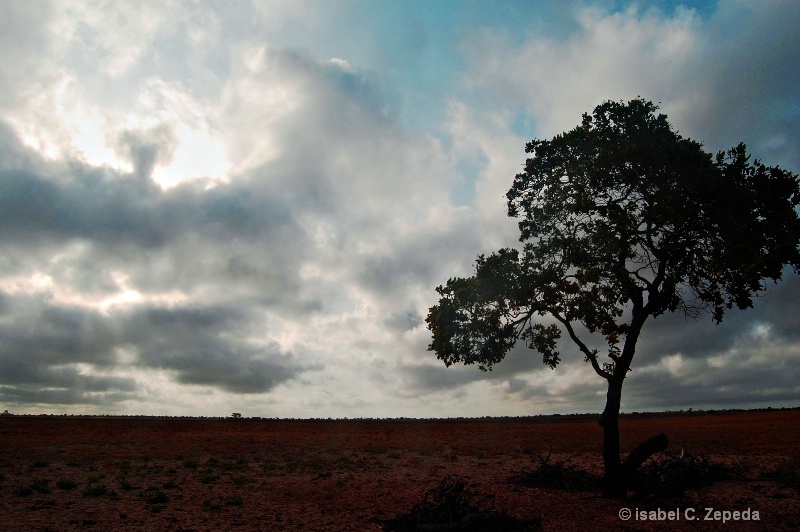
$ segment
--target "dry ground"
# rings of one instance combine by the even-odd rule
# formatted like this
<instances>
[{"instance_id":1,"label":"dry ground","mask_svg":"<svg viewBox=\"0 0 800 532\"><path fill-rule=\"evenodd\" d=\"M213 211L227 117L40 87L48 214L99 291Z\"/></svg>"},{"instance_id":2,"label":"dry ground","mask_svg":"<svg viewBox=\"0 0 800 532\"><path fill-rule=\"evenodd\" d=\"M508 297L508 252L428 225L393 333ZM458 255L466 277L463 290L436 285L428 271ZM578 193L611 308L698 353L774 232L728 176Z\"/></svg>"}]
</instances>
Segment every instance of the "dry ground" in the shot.
<instances>
[{"instance_id":1,"label":"dry ground","mask_svg":"<svg viewBox=\"0 0 800 532\"><path fill-rule=\"evenodd\" d=\"M520 518L541 517L543 530L800 530L797 470L800 459L800 409L725 413L692 413L625 416L620 422L624 451L660 431L670 437L669 453L677 454L683 445L694 456L702 455L741 474L735 479L688 491L681 500L615 502L601 499L595 489L563 490L523 486L508 481L513 475L534 468L550 447L552 463L560 460L599 475L601 434L594 415L515 419L421 421L404 420L348 421L302 421L24 416L0 416L0 512L3 530L328 530L332 531L381 530L381 521L408 511L449 473L463 478L476 504L496 508ZM679 521L657 522L619 519L618 512L625 506L634 511L679 510ZM759 521L705 521L706 509L759 512ZM696 508L694 521L686 521L686 508Z\"/></svg>"}]
</instances>

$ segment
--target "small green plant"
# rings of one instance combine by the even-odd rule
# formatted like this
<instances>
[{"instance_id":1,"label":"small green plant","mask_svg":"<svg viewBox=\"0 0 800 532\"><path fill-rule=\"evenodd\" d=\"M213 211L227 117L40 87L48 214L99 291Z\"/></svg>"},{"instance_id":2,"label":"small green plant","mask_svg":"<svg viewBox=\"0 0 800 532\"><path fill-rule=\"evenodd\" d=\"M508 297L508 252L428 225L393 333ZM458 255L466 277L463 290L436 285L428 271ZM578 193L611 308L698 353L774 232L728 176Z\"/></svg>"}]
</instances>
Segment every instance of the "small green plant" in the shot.
<instances>
[{"instance_id":1,"label":"small green plant","mask_svg":"<svg viewBox=\"0 0 800 532\"><path fill-rule=\"evenodd\" d=\"M177 487L177 483L176 482L172 480L168 480L163 483L162 486L165 489L173 489Z\"/></svg>"},{"instance_id":2,"label":"small green plant","mask_svg":"<svg viewBox=\"0 0 800 532\"><path fill-rule=\"evenodd\" d=\"M200 474L199 481L204 484L208 484L219 478L219 476L214 474L211 469L206 469Z\"/></svg>"},{"instance_id":3,"label":"small green plant","mask_svg":"<svg viewBox=\"0 0 800 532\"><path fill-rule=\"evenodd\" d=\"M205 499L202 504L202 508L207 511L213 511L218 510L221 508L221 504L217 502L212 501L208 499Z\"/></svg>"},{"instance_id":4,"label":"small green plant","mask_svg":"<svg viewBox=\"0 0 800 532\"><path fill-rule=\"evenodd\" d=\"M77 486L76 482L70 479L65 479L63 478L56 481L56 487L62 490L67 490L76 488Z\"/></svg>"},{"instance_id":5,"label":"small green plant","mask_svg":"<svg viewBox=\"0 0 800 532\"><path fill-rule=\"evenodd\" d=\"M237 495L233 496L231 496L226 499L225 504L229 506L242 506L243 502L241 496Z\"/></svg>"},{"instance_id":6,"label":"small green plant","mask_svg":"<svg viewBox=\"0 0 800 532\"><path fill-rule=\"evenodd\" d=\"M38 479L31 482L30 487L33 491L40 493L50 493L49 483L48 479Z\"/></svg>"},{"instance_id":7,"label":"small green plant","mask_svg":"<svg viewBox=\"0 0 800 532\"><path fill-rule=\"evenodd\" d=\"M118 482L120 489L124 490L125 491L130 491L136 489L136 486L132 485L127 479L126 477L118 477Z\"/></svg>"},{"instance_id":8,"label":"small green plant","mask_svg":"<svg viewBox=\"0 0 800 532\"><path fill-rule=\"evenodd\" d=\"M32 495L31 494L33 493L33 489L29 486L22 486L14 491L14 494L19 497Z\"/></svg>"},{"instance_id":9,"label":"small green plant","mask_svg":"<svg viewBox=\"0 0 800 532\"><path fill-rule=\"evenodd\" d=\"M109 494L109 490L105 485L101 484L91 484L81 493L85 497L97 497Z\"/></svg>"},{"instance_id":10,"label":"small green plant","mask_svg":"<svg viewBox=\"0 0 800 532\"><path fill-rule=\"evenodd\" d=\"M513 483L528 486L571 491L591 491L597 488L599 484L598 478L584 470L569 464L565 460L551 461L552 451L550 450L547 455L538 457L538 464L535 468L521 471L512 476L510 480Z\"/></svg>"},{"instance_id":11,"label":"small green plant","mask_svg":"<svg viewBox=\"0 0 800 532\"><path fill-rule=\"evenodd\" d=\"M153 486L147 488L143 493L142 491L142 496L148 504L157 504L164 503L168 502L169 498L166 492L163 491L157 487Z\"/></svg>"},{"instance_id":12,"label":"small green plant","mask_svg":"<svg viewBox=\"0 0 800 532\"><path fill-rule=\"evenodd\" d=\"M44 460L35 460L30 464L29 468L30 470L37 469L41 469L49 467L50 463Z\"/></svg>"},{"instance_id":13,"label":"small green plant","mask_svg":"<svg viewBox=\"0 0 800 532\"><path fill-rule=\"evenodd\" d=\"M131 468L131 464L130 460L122 460L118 463L118 467L121 471L126 472L130 470Z\"/></svg>"},{"instance_id":14,"label":"small green plant","mask_svg":"<svg viewBox=\"0 0 800 532\"><path fill-rule=\"evenodd\" d=\"M197 469L198 465L198 464L196 460L195 460L188 459L183 461L183 467L190 469Z\"/></svg>"},{"instance_id":15,"label":"small green plant","mask_svg":"<svg viewBox=\"0 0 800 532\"><path fill-rule=\"evenodd\" d=\"M65 463L69 467L81 467L81 462L74 458L72 458Z\"/></svg>"},{"instance_id":16,"label":"small green plant","mask_svg":"<svg viewBox=\"0 0 800 532\"><path fill-rule=\"evenodd\" d=\"M794 489L800 491L800 462L796 459L790 459L786 458L776 463L768 470L761 472L760 478L765 479L774 480L781 486Z\"/></svg>"},{"instance_id":17,"label":"small green plant","mask_svg":"<svg viewBox=\"0 0 800 532\"><path fill-rule=\"evenodd\" d=\"M255 481L255 479L251 477L243 476L235 476L231 478L232 483L236 485L242 485L252 483L256 482Z\"/></svg>"}]
</instances>

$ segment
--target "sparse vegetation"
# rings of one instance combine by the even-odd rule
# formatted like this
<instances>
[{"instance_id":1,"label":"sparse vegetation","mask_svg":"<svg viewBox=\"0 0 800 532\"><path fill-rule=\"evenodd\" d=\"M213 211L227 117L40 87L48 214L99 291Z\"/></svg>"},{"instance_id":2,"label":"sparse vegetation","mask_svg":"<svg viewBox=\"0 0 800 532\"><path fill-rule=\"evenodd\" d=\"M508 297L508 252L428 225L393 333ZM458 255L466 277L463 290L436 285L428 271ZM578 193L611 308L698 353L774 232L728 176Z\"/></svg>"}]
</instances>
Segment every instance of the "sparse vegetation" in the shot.
<instances>
[{"instance_id":1,"label":"sparse vegetation","mask_svg":"<svg viewBox=\"0 0 800 532\"><path fill-rule=\"evenodd\" d=\"M133 490L137 488L128 481L126 477L117 477L119 488L125 491L129 491Z\"/></svg>"},{"instance_id":2,"label":"sparse vegetation","mask_svg":"<svg viewBox=\"0 0 800 532\"><path fill-rule=\"evenodd\" d=\"M249 516L267 500L280 499L283 510L276 512L275 528L321 529L344 520L354 529L364 529L378 521L389 530L401 530L415 517L434 530L523 530L521 519L531 519L527 529L537 530L536 516L558 529L554 508L564 516L566 501L580 500L599 512L602 500L587 493L596 491L602 469L593 444L577 437L592 420L585 416L574 421L564 416L551 421L534 419L478 421L391 421L391 438L380 420L366 427L346 422L335 427L311 423L287 422L262 433L264 426L253 425L253 432L220 420L216 426L231 427L230 432L207 431L186 441L177 459L174 448L153 444L153 429L146 425L142 439L124 449L91 447L91 456L70 450L81 468L65 467L66 452L58 459L58 448L17 445L0 460L0 469L6 478L0 490L7 498L12 528L36 511L59 530L82 526L83 519L107 524L105 511L124 528L218 528L221 521L237 527L258 528ZM691 428L687 440L693 449L715 449L711 458L665 453L645 463L628 493L643 509L655 505L681 508L702 503L713 505L733 493L754 508L780 504L796 507L797 465L790 444L798 413L767 414L765 422L754 413L744 418L719 414L710 425L718 432L706 438L694 412L674 420L662 415L631 416L628 424L639 434L660 423ZM354 514L346 511L365 496L374 502L374 512ZM96 516L74 516L82 504L96 509ZM320 494L320 507L307 505L309 492ZM744 456L740 450L753 444L763 451ZM596 528L587 524L587 529L610 529L608 520L601 517ZM458 481L442 487L444 473ZM50 466L30 468L36 457ZM139 460L145 450L153 457L146 463ZM728 444L722 433L737 434ZM24 455L26 449L37 449L34 457ZM194 518L178 510L191 510L194 505ZM96 429L82 437L96 438ZM550 454L548 443L559 441Z\"/></svg>"},{"instance_id":3,"label":"sparse vegetation","mask_svg":"<svg viewBox=\"0 0 800 532\"><path fill-rule=\"evenodd\" d=\"M97 497L110 494L109 489L103 484L91 484L86 487L82 493L83 497Z\"/></svg>"},{"instance_id":4,"label":"sparse vegetation","mask_svg":"<svg viewBox=\"0 0 800 532\"><path fill-rule=\"evenodd\" d=\"M697 489L718 482L742 478L742 472L737 468L714 461L704 455L699 458L690 455L678 456L664 452L659 457L655 458L641 467L634 479L632 485L635 499L657 502L682 498L686 489Z\"/></svg>"},{"instance_id":5,"label":"sparse vegetation","mask_svg":"<svg viewBox=\"0 0 800 532\"><path fill-rule=\"evenodd\" d=\"M235 495L233 496L227 497L225 501L225 504L229 506L241 506L244 504L240 495Z\"/></svg>"},{"instance_id":6,"label":"sparse vegetation","mask_svg":"<svg viewBox=\"0 0 800 532\"><path fill-rule=\"evenodd\" d=\"M34 460L29 466L29 470L48 468L50 464L47 461L43 460Z\"/></svg>"},{"instance_id":7,"label":"sparse vegetation","mask_svg":"<svg viewBox=\"0 0 800 532\"><path fill-rule=\"evenodd\" d=\"M151 486L144 490L141 495L142 497L148 504L155 504L164 503L168 502L169 498L166 492L155 486Z\"/></svg>"},{"instance_id":8,"label":"sparse vegetation","mask_svg":"<svg viewBox=\"0 0 800 532\"><path fill-rule=\"evenodd\" d=\"M535 467L531 469L525 469L514 474L509 481L513 483L527 486L570 491L593 491L599 487L600 483L598 478L582 469L571 465L565 460L552 461L552 450L548 450L548 455L537 457Z\"/></svg>"},{"instance_id":9,"label":"sparse vegetation","mask_svg":"<svg viewBox=\"0 0 800 532\"><path fill-rule=\"evenodd\" d=\"M211 469L207 469L202 471L200 475L199 480L202 484L209 484L219 478L219 475L214 474Z\"/></svg>"},{"instance_id":10,"label":"sparse vegetation","mask_svg":"<svg viewBox=\"0 0 800 532\"><path fill-rule=\"evenodd\" d=\"M784 458L776 463L769 469L761 473L760 477L763 479L774 480L780 485L784 487L800 490L800 461L796 458Z\"/></svg>"},{"instance_id":11,"label":"sparse vegetation","mask_svg":"<svg viewBox=\"0 0 800 532\"><path fill-rule=\"evenodd\" d=\"M215 502L208 499L207 499L202 502L202 507L204 510L211 511L215 511L221 509L221 505L219 502Z\"/></svg>"},{"instance_id":12,"label":"sparse vegetation","mask_svg":"<svg viewBox=\"0 0 800 532\"><path fill-rule=\"evenodd\" d=\"M476 502L476 497L467 488L463 480L455 476L449 475L443 479L438 487L427 491L419 502L408 512L382 522L384 530L388 532L409 532L421 530L501 530L510 532L537 530L541 528L541 519L518 519L494 508L482 508L486 501Z\"/></svg>"},{"instance_id":13,"label":"sparse vegetation","mask_svg":"<svg viewBox=\"0 0 800 532\"><path fill-rule=\"evenodd\" d=\"M62 490L76 489L77 483L71 479L67 479L61 478L56 483L56 487Z\"/></svg>"}]
</instances>

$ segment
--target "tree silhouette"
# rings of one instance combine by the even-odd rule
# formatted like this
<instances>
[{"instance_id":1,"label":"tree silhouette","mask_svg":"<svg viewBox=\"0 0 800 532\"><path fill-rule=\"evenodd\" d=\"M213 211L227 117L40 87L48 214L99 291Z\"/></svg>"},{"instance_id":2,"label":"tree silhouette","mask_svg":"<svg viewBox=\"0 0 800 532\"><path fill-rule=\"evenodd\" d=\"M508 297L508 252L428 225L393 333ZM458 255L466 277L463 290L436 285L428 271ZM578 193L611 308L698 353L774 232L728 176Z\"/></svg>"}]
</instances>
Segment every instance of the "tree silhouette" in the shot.
<instances>
[{"instance_id":1,"label":"tree silhouette","mask_svg":"<svg viewBox=\"0 0 800 532\"><path fill-rule=\"evenodd\" d=\"M441 300L430 309L426 320L433 337L429 348L448 366L460 362L491 370L520 339L543 356L543 362L554 369L560 361L559 340L563 330L595 371L608 385L605 408L599 422L603 429L604 497L624 498L631 475L651 454L667 447L666 435L651 438L621 461L618 422L623 382L630 372L637 342L646 320L673 311L696 317L708 311L716 323L722 322L726 309L753 307L753 298L765 289L765 280L780 281L784 266L800 267L800 223L796 209L800 199L798 175L751 161L743 144L713 157L698 143L677 134L655 104L638 98L629 102L605 102L586 115L579 126L550 140L534 140L525 147L529 155L524 172L517 175L507 195L509 216L518 218L522 250L504 248L488 256L478 255L474 276L452 279L437 288ZM603 354L592 346L603 345Z\"/></svg>"}]
</instances>

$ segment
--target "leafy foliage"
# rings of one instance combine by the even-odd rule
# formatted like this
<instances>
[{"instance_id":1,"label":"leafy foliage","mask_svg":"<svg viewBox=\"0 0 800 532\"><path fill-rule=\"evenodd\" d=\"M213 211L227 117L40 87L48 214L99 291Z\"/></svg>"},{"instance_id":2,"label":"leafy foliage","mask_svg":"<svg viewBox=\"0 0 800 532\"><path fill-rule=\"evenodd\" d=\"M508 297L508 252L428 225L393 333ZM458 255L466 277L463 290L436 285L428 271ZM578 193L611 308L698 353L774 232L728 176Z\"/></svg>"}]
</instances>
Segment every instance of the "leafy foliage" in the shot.
<instances>
[{"instance_id":1,"label":"leafy foliage","mask_svg":"<svg viewBox=\"0 0 800 532\"><path fill-rule=\"evenodd\" d=\"M797 174L751 161L744 144L712 157L699 143L678 135L653 103L638 99L626 103L606 102L584 116L581 125L550 140L534 140L525 147L531 156L507 193L509 216L518 218L522 250L505 248L476 260L475 276L452 279L437 288L441 300L430 309L426 322L434 337L429 347L447 366L459 362L490 370L520 339L542 355L544 363L555 369L561 358L556 345L563 328L602 378L622 380L629 369L637 338L646 319L679 310L692 317L709 310L716 322L721 322L727 309L753 307L753 297L765 288L764 279L780 280L784 265L800 267L800 222L796 211L800 198ZM610 362L601 364L597 352L579 337L580 327L604 338ZM556 323L544 324L543 316Z\"/></svg>"}]
</instances>

